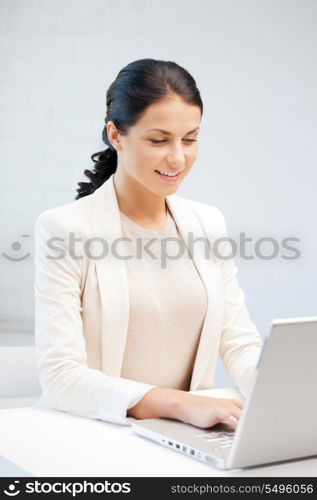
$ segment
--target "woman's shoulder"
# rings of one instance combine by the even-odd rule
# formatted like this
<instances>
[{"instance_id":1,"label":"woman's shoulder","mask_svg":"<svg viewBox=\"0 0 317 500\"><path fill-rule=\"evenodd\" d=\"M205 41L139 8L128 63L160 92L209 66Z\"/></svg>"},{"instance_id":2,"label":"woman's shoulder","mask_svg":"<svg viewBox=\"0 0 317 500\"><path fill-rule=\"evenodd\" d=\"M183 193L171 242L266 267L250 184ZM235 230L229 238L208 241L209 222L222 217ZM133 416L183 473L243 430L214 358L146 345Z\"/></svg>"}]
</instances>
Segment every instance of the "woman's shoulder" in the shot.
<instances>
[{"instance_id":1,"label":"woman's shoulder","mask_svg":"<svg viewBox=\"0 0 317 500\"><path fill-rule=\"evenodd\" d=\"M92 195L88 195L79 199L46 209L39 213L35 221L35 227L37 228L43 226L63 230L63 229L70 230L78 230L82 229L86 226L92 207Z\"/></svg>"}]
</instances>

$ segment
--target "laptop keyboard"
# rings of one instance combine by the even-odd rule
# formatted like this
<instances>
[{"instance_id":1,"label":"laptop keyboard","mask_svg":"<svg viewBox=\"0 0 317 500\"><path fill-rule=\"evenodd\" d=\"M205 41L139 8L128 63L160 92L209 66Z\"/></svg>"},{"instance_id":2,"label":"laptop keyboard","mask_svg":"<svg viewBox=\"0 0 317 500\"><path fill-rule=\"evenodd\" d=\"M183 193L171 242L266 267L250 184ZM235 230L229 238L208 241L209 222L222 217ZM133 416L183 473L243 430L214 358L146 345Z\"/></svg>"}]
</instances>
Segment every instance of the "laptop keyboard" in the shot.
<instances>
[{"instance_id":1,"label":"laptop keyboard","mask_svg":"<svg viewBox=\"0 0 317 500\"><path fill-rule=\"evenodd\" d=\"M217 448L223 449L227 449L231 447L235 431L229 432L221 432L216 432L202 433L196 434L195 438L196 437L202 439L205 441L217 446Z\"/></svg>"}]
</instances>

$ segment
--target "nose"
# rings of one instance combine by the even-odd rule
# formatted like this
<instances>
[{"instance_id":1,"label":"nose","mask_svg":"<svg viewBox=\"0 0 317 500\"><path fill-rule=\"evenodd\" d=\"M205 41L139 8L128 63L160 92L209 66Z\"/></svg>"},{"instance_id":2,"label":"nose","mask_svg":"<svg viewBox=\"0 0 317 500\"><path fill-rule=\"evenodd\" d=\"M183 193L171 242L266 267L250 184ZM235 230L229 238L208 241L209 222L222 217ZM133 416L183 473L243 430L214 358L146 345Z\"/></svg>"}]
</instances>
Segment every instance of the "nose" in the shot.
<instances>
[{"instance_id":1,"label":"nose","mask_svg":"<svg viewBox=\"0 0 317 500\"><path fill-rule=\"evenodd\" d=\"M175 145L168 154L167 157L168 163L171 167L176 169L182 167L185 163L185 156L184 152L183 147L182 145L178 146L179 145Z\"/></svg>"}]
</instances>

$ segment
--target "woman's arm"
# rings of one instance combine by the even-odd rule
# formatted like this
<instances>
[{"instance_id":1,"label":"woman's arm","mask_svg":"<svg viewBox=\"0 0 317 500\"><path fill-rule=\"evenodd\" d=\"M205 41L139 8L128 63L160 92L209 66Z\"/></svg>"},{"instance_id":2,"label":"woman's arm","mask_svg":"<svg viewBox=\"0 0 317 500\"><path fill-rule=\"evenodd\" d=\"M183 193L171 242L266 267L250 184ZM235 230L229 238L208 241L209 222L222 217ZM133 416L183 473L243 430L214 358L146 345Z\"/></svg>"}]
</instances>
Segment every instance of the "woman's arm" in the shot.
<instances>
[{"instance_id":1,"label":"woman's arm","mask_svg":"<svg viewBox=\"0 0 317 500\"><path fill-rule=\"evenodd\" d=\"M70 229L73 225L67 212L59 211L59 207L40 213L35 224L35 281L34 285L35 299L35 341L37 356L37 369L43 392L43 399L49 407L92 418L129 425L130 421L126 417L127 409L138 402L147 392L155 386L127 379L109 376L99 370L88 368L81 312L80 286L83 269L83 260L77 259L70 255L68 244ZM60 238L53 242L50 238Z\"/></svg>"},{"instance_id":2,"label":"woman's arm","mask_svg":"<svg viewBox=\"0 0 317 500\"><path fill-rule=\"evenodd\" d=\"M231 254L232 249L228 241L224 241L218 247L218 253L217 264L221 268L224 290L224 317L219 347L219 353L226 370L237 383L242 394L246 396L249 385L252 379L263 343L262 338L251 319L245 303L245 294L239 286L236 275L238 271L233 258L228 259L222 258ZM224 217L220 210L216 210L219 212L219 231L217 231L217 237L223 237L228 238L228 233Z\"/></svg>"}]
</instances>

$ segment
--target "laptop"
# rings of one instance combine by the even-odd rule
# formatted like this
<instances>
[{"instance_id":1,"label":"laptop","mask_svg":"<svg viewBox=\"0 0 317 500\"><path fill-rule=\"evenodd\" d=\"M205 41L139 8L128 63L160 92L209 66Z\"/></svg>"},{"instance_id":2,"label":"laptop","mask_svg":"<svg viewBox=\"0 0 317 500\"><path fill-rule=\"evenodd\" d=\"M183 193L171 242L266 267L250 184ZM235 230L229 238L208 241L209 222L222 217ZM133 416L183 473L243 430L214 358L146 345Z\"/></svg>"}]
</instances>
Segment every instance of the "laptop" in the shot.
<instances>
[{"instance_id":1,"label":"laptop","mask_svg":"<svg viewBox=\"0 0 317 500\"><path fill-rule=\"evenodd\" d=\"M163 418L142 419L132 422L132 430L141 436L161 444L175 451L196 459L222 470L268 464L317 455L317 317L286 318L273 320L268 336L265 338L253 378L250 384L240 417L236 425L222 422L208 428L202 428L173 419Z\"/></svg>"}]
</instances>

